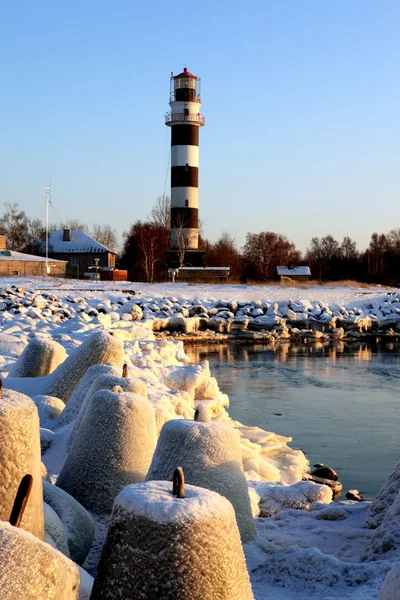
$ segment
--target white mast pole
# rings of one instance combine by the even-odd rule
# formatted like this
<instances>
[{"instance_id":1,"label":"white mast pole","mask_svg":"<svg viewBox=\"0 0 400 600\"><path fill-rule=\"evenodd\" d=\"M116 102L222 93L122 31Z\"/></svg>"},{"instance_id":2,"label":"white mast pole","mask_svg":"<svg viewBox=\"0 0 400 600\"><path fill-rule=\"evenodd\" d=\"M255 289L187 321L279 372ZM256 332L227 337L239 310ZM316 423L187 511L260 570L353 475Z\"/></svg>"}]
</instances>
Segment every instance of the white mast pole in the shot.
<instances>
[{"instance_id":1,"label":"white mast pole","mask_svg":"<svg viewBox=\"0 0 400 600\"><path fill-rule=\"evenodd\" d=\"M49 196L51 189L51 185L47 186L44 186L46 199L46 277L48 274L48 233L49 235L48 226L48 210Z\"/></svg>"}]
</instances>

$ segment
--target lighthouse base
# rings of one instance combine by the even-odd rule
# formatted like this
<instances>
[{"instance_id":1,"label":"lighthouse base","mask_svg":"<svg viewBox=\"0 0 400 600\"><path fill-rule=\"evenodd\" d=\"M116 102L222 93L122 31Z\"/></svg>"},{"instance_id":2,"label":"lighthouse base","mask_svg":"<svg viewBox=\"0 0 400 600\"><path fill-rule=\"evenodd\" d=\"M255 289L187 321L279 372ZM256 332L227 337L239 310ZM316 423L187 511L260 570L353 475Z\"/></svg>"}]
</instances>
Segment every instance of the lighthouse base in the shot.
<instances>
[{"instance_id":1,"label":"lighthouse base","mask_svg":"<svg viewBox=\"0 0 400 600\"><path fill-rule=\"evenodd\" d=\"M182 266L180 263L179 252L176 250L168 250L167 253L167 264L168 268L176 269L181 266L192 267L203 267L203 262L205 251L201 250L186 250Z\"/></svg>"}]
</instances>

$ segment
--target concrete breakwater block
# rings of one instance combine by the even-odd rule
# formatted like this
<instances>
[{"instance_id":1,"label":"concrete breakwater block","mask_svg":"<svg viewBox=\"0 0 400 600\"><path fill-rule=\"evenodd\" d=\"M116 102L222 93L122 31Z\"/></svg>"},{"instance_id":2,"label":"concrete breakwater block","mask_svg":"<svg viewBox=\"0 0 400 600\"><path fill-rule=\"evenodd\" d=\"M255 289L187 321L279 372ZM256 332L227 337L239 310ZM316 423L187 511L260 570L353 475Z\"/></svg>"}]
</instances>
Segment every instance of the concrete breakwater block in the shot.
<instances>
[{"instance_id":1,"label":"concrete breakwater block","mask_svg":"<svg viewBox=\"0 0 400 600\"><path fill-rule=\"evenodd\" d=\"M155 598L182 600L254 600L233 509L228 501L217 493L189 485L185 486L183 499L172 495L172 482L154 481L127 486L116 498L108 531L92 593L91 600L116 600L122 598L140 600Z\"/></svg>"},{"instance_id":2,"label":"concrete breakwater block","mask_svg":"<svg viewBox=\"0 0 400 600\"><path fill-rule=\"evenodd\" d=\"M68 442L68 448L70 448L76 436L92 398L98 390L104 389L112 391L114 389L118 386L125 392L135 393L147 399L147 388L144 382L127 377L119 377L113 374L102 374L95 379L87 393L72 429Z\"/></svg>"},{"instance_id":3,"label":"concrete breakwater block","mask_svg":"<svg viewBox=\"0 0 400 600\"><path fill-rule=\"evenodd\" d=\"M110 514L116 496L127 484L144 481L156 446L156 430L154 412L151 404L140 395L124 392L114 392L107 390L99 390L92 396L81 424L56 484L74 497L86 508L98 514Z\"/></svg>"},{"instance_id":4,"label":"concrete breakwater block","mask_svg":"<svg viewBox=\"0 0 400 600\"><path fill-rule=\"evenodd\" d=\"M95 530L93 520L91 516L84 507L80 505L78 501L62 489L46 481L43 481L43 496L44 500L55 512L58 516L62 524L70 558L75 562L81 565L88 554L93 541Z\"/></svg>"},{"instance_id":5,"label":"concrete breakwater block","mask_svg":"<svg viewBox=\"0 0 400 600\"><path fill-rule=\"evenodd\" d=\"M150 468L145 480L164 480L171 481L176 464L181 465L185 473L185 479L189 484L202 487L217 492L228 499L234 508L242 542L246 542L255 538L256 534L249 497L247 481L243 471L240 444L240 434L229 423L213 422L204 422L184 420L170 420L163 425Z\"/></svg>"},{"instance_id":6,"label":"concrete breakwater block","mask_svg":"<svg viewBox=\"0 0 400 600\"><path fill-rule=\"evenodd\" d=\"M123 356L123 342L105 331L98 331L85 340L53 373L44 377L27 378L23 377L7 377L7 387L20 392L26 393L28 389L31 396L42 395L47 395L59 398L66 403L69 399L89 367L95 364L102 364L111 363L122 370Z\"/></svg>"},{"instance_id":7,"label":"concrete breakwater block","mask_svg":"<svg viewBox=\"0 0 400 600\"><path fill-rule=\"evenodd\" d=\"M78 600L80 577L78 567L60 552L25 531L12 526L8 523L0 522L0 587L2 600L42 600L46 599L67 600Z\"/></svg>"},{"instance_id":8,"label":"concrete breakwater block","mask_svg":"<svg viewBox=\"0 0 400 600\"><path fill-rule=\"evenodd\" d=\"M51 373L67 358L67 354L63 346L52 339L32 338L15 363L11 367L9 373L9 377L38 377L45 376Z\"/></svg>"},{"instance_id":9,"label":"concrete breakwater block","mask_svg":"<svg viewBox=\"0 0 400 600\"><path fill-rule=\"evenodd\" d=\"M4 390L0 402L0 521L8 521L10 516L16 494L22 478L27 474L31 475L33 479L32 487L21 522L20 527L41 539L44 537L44 525L41 468L41 456L38 411L33 401L25 395L9 390Z\"/></svg>"}]
</instances>

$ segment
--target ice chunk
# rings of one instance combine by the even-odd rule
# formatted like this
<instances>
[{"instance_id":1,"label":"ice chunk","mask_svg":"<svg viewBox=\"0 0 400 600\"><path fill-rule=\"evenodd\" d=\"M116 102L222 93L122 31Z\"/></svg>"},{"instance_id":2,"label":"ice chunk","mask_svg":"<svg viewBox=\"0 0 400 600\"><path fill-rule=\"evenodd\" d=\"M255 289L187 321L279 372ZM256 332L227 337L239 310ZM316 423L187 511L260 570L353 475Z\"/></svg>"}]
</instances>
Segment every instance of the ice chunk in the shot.
<instances>
[{"instance_id":1,"label":"ice chunk","mask_svg":"<svg viewBox=\"0 0 400 600\"><path fill-rule=\"evenodd\" d=\"M255 490L259 497L260 516L265 517L269 517L277 513L283 508L293 508L303 510L308 510L313 502L319 501L328 505L332 499L332 490L327 486L304 481L299 482L290 486L275 485L262 482L257 482L253 481L250 486Z\"/></svg>"},{"instance_id":2,"label":"ice chunk","mask_svg":"<svg viewBox=\"0 0 400 600\"><path fill-rule=\"evenodd\" d=\"M232 506L226 499L213 492L186 484L184 498L173 497L171 482L154 482L127 486L116 499L106 541L93 588L92 600L131 598L138 600L163 597L166 592L170 598L208 600L253 600L252 592Z\"/></svg>"}]
</instances>

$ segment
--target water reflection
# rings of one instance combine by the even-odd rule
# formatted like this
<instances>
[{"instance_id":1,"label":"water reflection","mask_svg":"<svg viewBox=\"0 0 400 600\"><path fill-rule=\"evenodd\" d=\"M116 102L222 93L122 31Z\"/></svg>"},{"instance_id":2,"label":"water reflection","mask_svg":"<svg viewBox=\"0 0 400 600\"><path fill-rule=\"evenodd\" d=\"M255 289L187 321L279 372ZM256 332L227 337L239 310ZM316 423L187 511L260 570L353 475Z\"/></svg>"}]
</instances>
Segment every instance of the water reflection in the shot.
<instances>
[{"instance_id":1,"label":"water reflection","mask_svg":"<svg viewBox=\"0 0 400 600\"><path fill-rule=\"evenodd\" d=\"M232 417L245 423L293 437L293 447L302 448L313 462L323 462L338 470L345 489L357 488L367 497L374 497L393 468L400 460L400 446L398 433L400 429L400 344L390 343L371 344L338 342L332 343L302 344L285 343L270 345L202 345L186 347L186 351L195 362L208 359L222 391L229 395L231 405L229 411Z\"/></svg>"}]
</instances>

